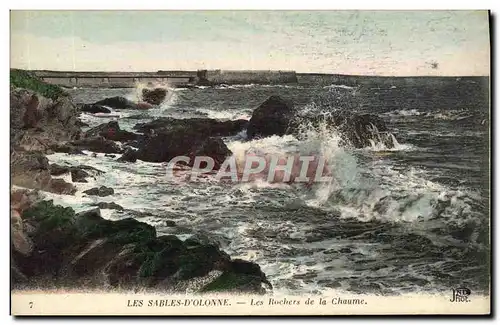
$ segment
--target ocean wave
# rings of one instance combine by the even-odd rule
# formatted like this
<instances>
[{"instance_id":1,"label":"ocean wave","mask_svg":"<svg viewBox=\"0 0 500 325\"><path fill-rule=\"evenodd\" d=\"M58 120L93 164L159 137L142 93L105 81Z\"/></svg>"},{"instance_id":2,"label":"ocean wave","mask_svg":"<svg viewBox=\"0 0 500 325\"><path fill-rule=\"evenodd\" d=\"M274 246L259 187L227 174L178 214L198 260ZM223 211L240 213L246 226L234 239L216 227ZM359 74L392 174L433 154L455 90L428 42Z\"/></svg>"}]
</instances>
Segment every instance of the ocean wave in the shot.
<instances>
[{"instance_id":1,"label":"ocean wave","mask_svg":"<svg viewBox=\"0 0 500 325\"><path fill-rule=\"evenodd\" d=\"M463 130L459 132L445 131L423 130L419 131L407 131L406 134L410 136L419 136L421 135L437 137L482 137L485 135L485 131L477 131Z\"/></svg>"},{"instance_id":2,"label":"ocean wave","mask_svg":"<svg viewBox=\"0 0 500 325\"><path fill-rule=\"evenodd\" d=\"M356 89L357 87L350 86L344 85L333 84L331 85L325 86L322 88L327 89L338 88L350 90Z\"/></svg>"},{"instance_id":3,"label":"ocean wave","mask_svg":"<svg viewBox=\"0 0 500 325\"><path fill-rule=\"evenodd\" d=\"M423 111L416 109L402 109L400 110L396 110L383 113L380 115L388 116L392 118L416 117L420 117L439 120L450 121L458 121L472 119L478 119L477 113L474 113L468 110L439 110Z\"/></svg>"},{"instance_id":4,"label":"ocean wave","mask_svg":"<svg viewBox=\"0 0 500 325\"><path fill-rule=\"evenodd\" d=\"M243 119L248 120L252 117L252 112L250 111L232 110L216 110L205 108L198 108L200 109L196 109L196 111L201 113L207 115L208 118L224 120L232 120Z\"/></svg>"},{"instance_id":5,"label":"ocean wave","mask_svg":"<svg viewBox=\"0 0 500 325\"><path fill-rule=\"evenodd\" d=\"M391 133L387 134L391 139L392 147L388 147L385 141L376 141L372 139L369 140L370 144L371 145L360 150L377 152L392 151L413 151L418 149L418 147L409 143L402 143L404 144L399 143L395 136Z\"/></svg>"},{"instance_id":6,"label":"ocean wave","mask_svg":"<svg viewBox=\"0 0 500 325\"><path fill-rule=\"evenodd\" d=\"M387 112L381 114L384 115L393 117L404 116L418 116L430 114L427 112L420 111L416 109L402 109L400 110L391 111Z\"/></svg>"}]
</instances>

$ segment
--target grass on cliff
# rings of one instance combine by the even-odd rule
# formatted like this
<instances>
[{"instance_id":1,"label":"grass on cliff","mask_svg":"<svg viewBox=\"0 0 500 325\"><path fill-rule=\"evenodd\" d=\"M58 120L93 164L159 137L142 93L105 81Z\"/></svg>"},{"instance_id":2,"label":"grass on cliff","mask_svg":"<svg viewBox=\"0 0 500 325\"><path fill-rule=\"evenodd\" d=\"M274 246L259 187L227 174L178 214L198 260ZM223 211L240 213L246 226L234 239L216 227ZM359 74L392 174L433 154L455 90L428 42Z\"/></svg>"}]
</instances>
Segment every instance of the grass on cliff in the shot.
<instances>
[{"instance_id":1,"label":"grass on cliff","mask_svg":"<svg viewBox=\"0 0 500 325\"><path fill-rule=\"evenodd\" d=\"M32 73L28 71L24 70L14 69L10 69L10 83L11 87L20 88L24 88L38 93L45 97L55 100L61 96L65 96L66 92L62 88L58 86L49 84L44 82L37 77Z\"/></svg>"}]
</instances>

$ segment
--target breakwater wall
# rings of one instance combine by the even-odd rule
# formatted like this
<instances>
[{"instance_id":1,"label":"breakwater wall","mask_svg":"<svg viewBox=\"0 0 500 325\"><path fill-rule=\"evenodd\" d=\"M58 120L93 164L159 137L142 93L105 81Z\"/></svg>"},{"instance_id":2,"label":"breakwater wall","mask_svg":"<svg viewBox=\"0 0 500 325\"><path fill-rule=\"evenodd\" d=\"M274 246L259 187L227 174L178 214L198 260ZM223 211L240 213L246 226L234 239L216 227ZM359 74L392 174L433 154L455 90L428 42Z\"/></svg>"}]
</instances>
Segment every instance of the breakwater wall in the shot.
<instances>
[{"instance_id":1,"label":"breakwater wall","mask_svg":"<svg viewBox=\"0 0 500 325\"><path fill-rule=\"evenodd\" d=\"M326 86L331 85L342 85L354 87L390 87L395 85L408 87L424 85L429 86L439 86L450 83L489 83L489 77L445 77L437 76L433 77L425 76L392 77L388 76L369 76L315 73L298 73L294 71L244 70L214 70L180 71L134 72L83 72L38 70L32 72L46 82L69 88L76 87L127 88L135 87L137 83L148 84L161 84L167 83L172 86L209 85L226 84L230 85L239 84L313 84Z\"/></svg>"},{"instance_id":2,"label":"breakwater wall","mask_svg":"<svg viewBox=\"0 0 500 325\"><path fill-rule=\"evenodd\" d=\"M232 84L286 84L298 82L295 71L251 71L209 70L187 71L168 71L146 72L81 72L36 70L38 71L31 71L44 81L53 84L65 87L92 87L125 88L134 87L138 83L149 84L167 83L173 86L201 85Z\"/></svg>"},{"instance_id":3,"label":"breakwater wall","mask_svg":"<svg viewBox=\"0 0 500 325\"><path fill-rule=\"evenodd\" d=\"M154 84L163 83L167 83L173 85L182 85L194 83L197 77L196 71L172 71L167 73L155 72L82 72L60 71L39 71L31 71L44 81L48 83L70 88L74 87L119 88L131 88L140 83L146 84L150 83Z\"/></svg>"},{"instance_id":4,"label":"breakwater wall","mask_svg":"<svg viewBox=\"0 0 500 325\"><path fill-rule=\"evenodd\" d=\"M266 70L258 71L254 70L242 71L218 70L209 70L205 72L205 77L211 84L227 84L231 85L238 84L291 84L298 83L297 75L295 71L272 71Z\"/></svg>"}]
</instances>

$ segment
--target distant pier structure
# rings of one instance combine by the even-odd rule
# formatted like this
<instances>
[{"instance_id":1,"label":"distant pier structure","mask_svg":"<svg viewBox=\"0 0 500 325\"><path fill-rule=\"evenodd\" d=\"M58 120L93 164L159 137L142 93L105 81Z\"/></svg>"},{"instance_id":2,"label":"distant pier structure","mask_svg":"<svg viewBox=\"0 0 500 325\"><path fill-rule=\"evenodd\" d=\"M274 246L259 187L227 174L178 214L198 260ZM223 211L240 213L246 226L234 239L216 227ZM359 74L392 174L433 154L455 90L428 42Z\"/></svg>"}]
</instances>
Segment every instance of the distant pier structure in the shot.
<instances>
[{"instance_id":1,"label":"distant pier structure","mask_svg":"<svg viewBox=\"0 0 500 325\"><path fill-rule=\"evenodd\" d=\"M170 71L144 72L109 72L61 71L35 70L34 73L45 82L69 88L76 87L128 88L135 87L137 83L146 84L167 84L179 87L191 85L240 84L277 84L298 83L296 71L242 70L243 71L229 70L209 70L187 71Z\"/></svg>"}]
</instances>

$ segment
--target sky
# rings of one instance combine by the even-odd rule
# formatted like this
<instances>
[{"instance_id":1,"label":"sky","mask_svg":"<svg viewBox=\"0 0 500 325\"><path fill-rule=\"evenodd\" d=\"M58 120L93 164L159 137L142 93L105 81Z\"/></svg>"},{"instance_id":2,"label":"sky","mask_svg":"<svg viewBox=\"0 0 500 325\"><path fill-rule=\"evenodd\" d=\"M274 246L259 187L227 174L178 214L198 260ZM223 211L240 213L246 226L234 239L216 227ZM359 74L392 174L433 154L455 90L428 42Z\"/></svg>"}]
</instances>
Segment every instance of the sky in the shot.
<instances>
[{"instance_id":1,"label":"sky","mask_svg":"<svg viewBox=\"0 0 500 325\"><path fill-rule=\"evenodd\" d=\"M11 11L11 68L87 71L142 71L211 69L234 70L294 70L298 72L307 72L395 76L428 75L462 76L469 75L489 75L490 59L488 13L484 11Z\"/></svg>"}]
</instances>

